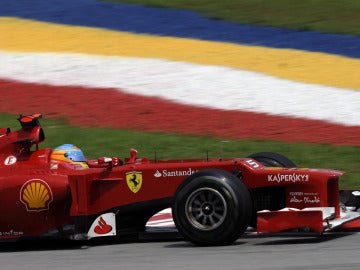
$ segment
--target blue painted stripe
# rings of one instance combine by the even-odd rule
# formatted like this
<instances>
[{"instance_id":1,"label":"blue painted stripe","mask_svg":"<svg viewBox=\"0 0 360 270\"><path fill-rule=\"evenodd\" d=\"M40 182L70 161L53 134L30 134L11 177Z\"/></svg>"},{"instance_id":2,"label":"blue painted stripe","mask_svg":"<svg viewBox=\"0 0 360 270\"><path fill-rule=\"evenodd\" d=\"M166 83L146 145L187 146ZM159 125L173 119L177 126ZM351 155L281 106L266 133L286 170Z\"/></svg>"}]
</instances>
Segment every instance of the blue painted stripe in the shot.
<instances>
[{"instance_id":1,"label":"blue painted stripe","mask_svg":"<svg viewBox=\"0 0 360 270\"><path fill-rule=\"evenodd\" d=\"M241 25L220 21L201 18L197 13L173 9L151 8L137 5L113 3L91 0L15 0L0 0L0 16L12 16L56 23L106 28L114 30L161 35L238 43L242 44L280 48L287 48L336 54L360 59L360 38L348 35L339 35L305 31L293 31L275 28Z\"/></svg>"}]
</instances>

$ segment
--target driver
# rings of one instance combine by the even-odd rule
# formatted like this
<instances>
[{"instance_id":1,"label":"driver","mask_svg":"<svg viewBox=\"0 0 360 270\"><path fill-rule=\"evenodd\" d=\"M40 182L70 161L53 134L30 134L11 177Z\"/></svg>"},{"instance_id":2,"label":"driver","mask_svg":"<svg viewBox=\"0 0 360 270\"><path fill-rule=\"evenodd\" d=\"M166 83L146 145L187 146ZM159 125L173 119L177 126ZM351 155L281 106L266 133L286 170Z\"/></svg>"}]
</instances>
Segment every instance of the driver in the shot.
<instances>
[{"instance_id":1,"label":"driver","mask_svg":"<svg viewBox=\"0 0 360 270\"><path fill-rule=\"evenodd\" d=\"M58 164L70 164L77 168L81 169L85 168L89 168L87 161L84 156L82 151L79 148L72 144L64 144L54 149L50 157L51 167L53 168L57 168Z\"/></svg>"},{"instance_id":2,"label":"driver","mask_svg":"<svg viewBox=\"0 0 360 270\"><path fill-rule=\"evenodd\" d=\"M51 168L53 169L57 169L59 164L71 165L74 168L78 169L82 169L109 166L107 165L116 166L124 164L121 159L117 157L101 157L96 160L87 160L84 155L81 149L72 144L63 144L52 151L50 158Z\"/></svg>"}]
</instances>

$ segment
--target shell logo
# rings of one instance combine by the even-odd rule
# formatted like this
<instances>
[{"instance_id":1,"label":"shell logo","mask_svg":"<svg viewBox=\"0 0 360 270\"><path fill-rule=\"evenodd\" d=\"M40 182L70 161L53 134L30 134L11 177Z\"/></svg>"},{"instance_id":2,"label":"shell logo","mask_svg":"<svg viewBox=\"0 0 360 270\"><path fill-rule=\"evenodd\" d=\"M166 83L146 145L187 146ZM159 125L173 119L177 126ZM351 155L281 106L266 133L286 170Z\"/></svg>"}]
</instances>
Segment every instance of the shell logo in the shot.
<instances>
[{"instance_id":1,"label":"shell logo","mask_svg":"<svg viewBox=\"0 0 360 270\"><path fill-rule=\"evenodd\" d=\"M32 179L23 184L20 193L20 200L26 207L27 211L38 211L36 212L47 210L49 209L49 206L53 199L53 195L51 190L48 184L44 181L40 179Z\"/></svg>"}]
</instances>

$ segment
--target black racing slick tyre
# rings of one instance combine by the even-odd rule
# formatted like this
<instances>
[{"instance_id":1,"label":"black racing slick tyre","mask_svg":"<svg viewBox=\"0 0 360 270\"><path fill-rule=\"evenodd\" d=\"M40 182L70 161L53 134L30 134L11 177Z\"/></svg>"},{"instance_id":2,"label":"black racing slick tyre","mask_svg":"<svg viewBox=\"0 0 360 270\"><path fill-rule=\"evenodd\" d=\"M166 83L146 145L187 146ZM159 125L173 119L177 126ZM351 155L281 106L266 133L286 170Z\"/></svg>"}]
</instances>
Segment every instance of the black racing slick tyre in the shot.
<instances>
[{"instance_id":1,"label":"black racing slick tyre","mask_svg":"<svg viewBox=\"0 0 360 270\"><path fill-rule=\"evenodd\" d=\"M174 222L179 232L186 240L198 245L204 246L217 245L227 245L231 244L243 234L250 222L252 214L252 200L249 191L239 178L228 172L216 169L206 169L198 172L192 175L183 182L178 188L175 194L173 207L172 207Z\"/></svg>"},{"instance_id":2,"label":"black racing slick tyre","mask_svg":"<svg viewBox=\"0 0 360 270\"><path fill-rule=\"evenodd\" d=\"M291 160L284 156L280 154L272 152L258 152L247 157L252 158L259 162L265 166L270 167L285 167L292 168L297 167L294 162L291 161Z\"/></svg>"}]
</instances>

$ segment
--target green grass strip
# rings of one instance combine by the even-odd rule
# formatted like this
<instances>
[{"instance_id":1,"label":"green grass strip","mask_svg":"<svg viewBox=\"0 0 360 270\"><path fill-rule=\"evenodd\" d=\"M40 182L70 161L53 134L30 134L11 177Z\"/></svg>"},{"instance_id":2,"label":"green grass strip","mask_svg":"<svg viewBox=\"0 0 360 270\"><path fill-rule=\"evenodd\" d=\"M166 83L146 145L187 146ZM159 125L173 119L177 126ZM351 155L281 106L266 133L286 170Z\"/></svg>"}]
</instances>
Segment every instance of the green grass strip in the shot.
<instances>
[{"instance_id":1,"label":"green grass strip","mask_svg":"<svg viewBox=\"0 0 360 270\"><path fill-rule=\"evenodd\" d=\"M170 159L207 158L218 158L245 157L253 153L264 151L278 152L288 157L300 167L311 167L343 170L348 173L341 178L340 188L360 188L360 147L348 146L338 146L302 143L286 143L274 141L258 140L230 140L207 137L191 136L163 133L148 133L144 132L118 129L90 128L71 126L64 122L43 118L41 122L46 135L46 141L40 147L49 147L53 148L65 143L72 143L80 147L88 158L96 158L102 156L119 156L123 158L129 156L129 149L132 147L138 150L139 157L147 157L151 159ZM0 127L9 127L13 130L17 130L20 126L14 115L0 114Z\"/></svg>"},{"instance_id":2,"label":"green grass strip","mask_svg":"<svg viewBox=\"0 0 360 270\"><path fill-rule=\"evenodd\" d=\"M304 0L300 1L288 0L224 0L220 1L216 0L203 0L201 1L187 0L109 0L107 1L139 4L156 7L175 8L196 11L200 13L207 18L223 20L236 23L257 25L262 26L270 26L295 30L313 30L331 33L360 35L360 1L346 0Z\"/></svg>"}]
</instances>

